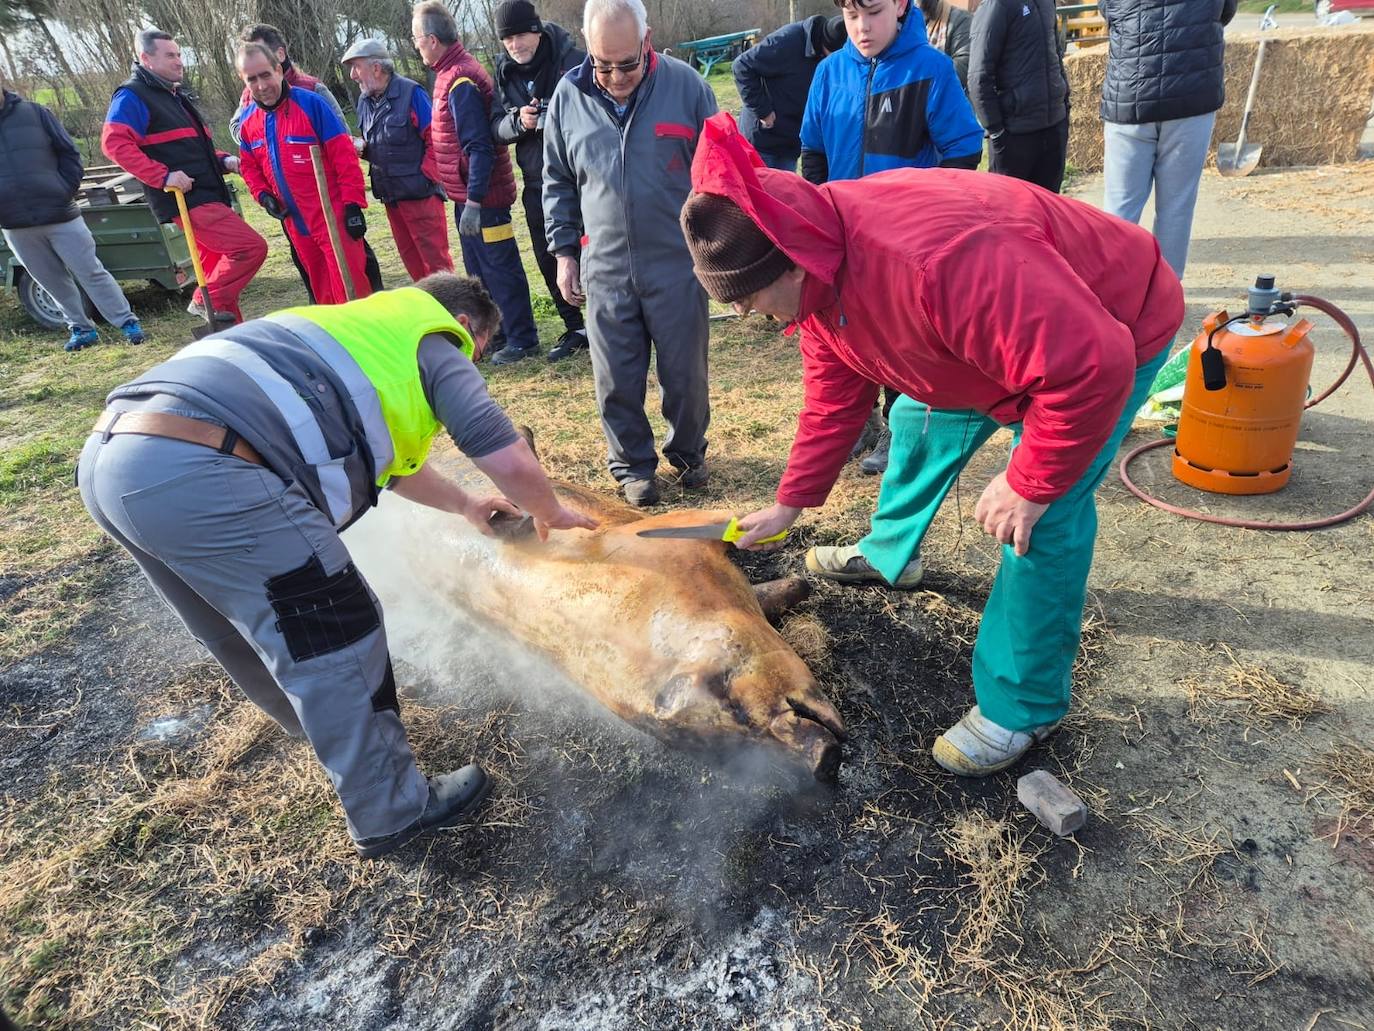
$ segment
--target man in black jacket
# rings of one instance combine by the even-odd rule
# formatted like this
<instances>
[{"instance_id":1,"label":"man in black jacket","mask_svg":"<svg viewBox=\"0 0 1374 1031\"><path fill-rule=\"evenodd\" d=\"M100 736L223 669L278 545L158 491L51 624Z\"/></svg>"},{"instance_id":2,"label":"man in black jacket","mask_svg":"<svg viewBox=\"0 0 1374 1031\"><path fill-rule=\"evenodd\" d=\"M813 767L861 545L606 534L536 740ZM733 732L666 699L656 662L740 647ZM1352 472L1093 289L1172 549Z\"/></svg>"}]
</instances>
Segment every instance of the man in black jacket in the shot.
<instances>
[{"instance_id":1,"label":"man in black jacket","mask_svg":"<svg viewBox=\"0 0 1374 1031\"><path fill-rule=\"evenodd\" d=\"M1104 209L1131 222L1137 222L1153 188L1155 195L1154 235L1168 264L1182 279L1188 251L1193 213L1202 169L1209 146L1215 114L1224 101L1223 31L1236 12L1237 0L1102 0L1100 11L1108 25L1109 49L1101 106L1104 129Z\"/></svg>"},{"instance_id":2,"label":"man in black jacket","mask_svg":"<svg viewBox=\"0 0 1374 1031\"><path fill-rule=\"evenodd\" d=\"M83 164L76 146L56 117L47 109L20 97L0 83L0 230L27 275L32 276L56 302L69 324L70 336L64 349L74 351L98 342L98 334L85 309L82 290L111 325L119 326L129 343L142 344L145 336L121 289L97 257L96 244L74 200L82 182Z\"/></svg>"},{"instance_id":3,"label":"man in black jacket","mask_svg":"<svg viewBox=\"0 0 1374 1031\"><path fill-rule=\"evenodd\" d=\"M770 168L794 171L801 151L800 132L802 118L815 69L822 59L844 46L847 37L841 16L815 15L779 28L733 61L732 70L743 105L739 121L740 130Z\"/></svg>"},{"instance_id":4,"label":"man in black jacket","mask_svg":"<svg viewBox=\"0 0 1374 1031\"><path fill-rule=\"evenodd\" d=\"M536 262L566 330L548 354L549 361L559 361L588 344L582 310L566 301L557 284L557 260L548 252L542 198L544 116L553 90L566 71L581 64L586 54L575 46L569 33L557 24L542 21L530 0L506 0L495 9L496 28L506 53L496 55L495 80L499 103L493 103L492 134L502 144L513 143L523 183L521 196Z\"/></svg>"},{"instance_id":5,"label":"man in black jacket","mask_svg":"<svg viewBox=\"0 0 1374 1031\"><path fill-rule=\"evenodd\" d=\"M989 171L1026 180L1054 192L1060 191L1065 167L1068 133L1068 84L1062 63L1063 47L1053 0L983 0L974 15L969 70L969 93L975 112L990 136Z\"/></svg>"}]
</instances>

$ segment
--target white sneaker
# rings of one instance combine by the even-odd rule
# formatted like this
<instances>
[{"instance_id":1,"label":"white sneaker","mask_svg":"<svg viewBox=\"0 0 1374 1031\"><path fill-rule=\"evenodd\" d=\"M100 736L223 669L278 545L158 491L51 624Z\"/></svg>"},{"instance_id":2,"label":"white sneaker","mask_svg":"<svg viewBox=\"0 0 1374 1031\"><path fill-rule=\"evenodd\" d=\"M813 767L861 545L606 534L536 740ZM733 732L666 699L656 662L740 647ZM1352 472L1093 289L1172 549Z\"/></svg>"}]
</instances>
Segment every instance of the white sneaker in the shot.
<instances>
[{"instance_id":1,"label":"white sneaker","mask_svg":"<svg viewBox=\"0 0 1374 1031\"><path fill-rule=\"evenodd\" d=\"M923 569L919 556L906 565L895 583L889 584L862 554L856 544L842 547L826 546L817 546L808 550L805 556L806 569L815 575L843 583L874 583L899 589L910 589L919 585L923 576Z\"/></svg>"},{"instance_id":2,"label":"white sneaker","mask_svg":"<svg viewBox=\"0 0 1374 1031\"><path fill-rule=\"evenodd\" d=\"M1010 731L984 717L976 704L960 721L937 738L932 750L933 759L944 769L959 776L976 777L985 776L1009 767L1017 761L1034 745L1046 739L1059 726L1058 722L1023 732Z\"/></svg>"}]
</instances>

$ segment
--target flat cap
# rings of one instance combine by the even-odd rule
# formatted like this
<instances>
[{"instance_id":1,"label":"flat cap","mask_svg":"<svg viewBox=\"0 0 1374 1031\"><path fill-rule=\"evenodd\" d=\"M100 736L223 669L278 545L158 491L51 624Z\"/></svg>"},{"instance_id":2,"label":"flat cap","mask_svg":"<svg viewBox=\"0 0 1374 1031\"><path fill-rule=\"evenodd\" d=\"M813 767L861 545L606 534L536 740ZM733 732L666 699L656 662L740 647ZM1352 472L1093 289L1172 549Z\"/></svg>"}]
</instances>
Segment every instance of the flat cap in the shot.
<instances>
[{"instance_id":1,"label":"flat cap","mask_svg":"<svg viewBox=\"0 0 1374 1031\"><path fill-rule=\"evenodd\" d=\"M352 60L361 58L378 59L388 59L392 56L383 42L377 39L367 38L355 42L341 58L341 64L346 65Z\"/></svg>"}]
</instances>

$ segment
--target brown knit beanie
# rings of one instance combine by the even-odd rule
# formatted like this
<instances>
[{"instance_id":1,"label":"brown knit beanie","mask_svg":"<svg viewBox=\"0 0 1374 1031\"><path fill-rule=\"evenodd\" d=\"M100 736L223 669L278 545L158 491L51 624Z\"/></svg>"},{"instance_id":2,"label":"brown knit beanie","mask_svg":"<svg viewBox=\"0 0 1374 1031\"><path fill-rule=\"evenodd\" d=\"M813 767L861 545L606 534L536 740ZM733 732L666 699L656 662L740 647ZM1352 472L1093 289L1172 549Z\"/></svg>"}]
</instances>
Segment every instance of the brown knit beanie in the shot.
<instances>
[{"instance_id":1,"label":"brown knit beanie","mask_svg":"<svg viewBox=\"0 0 1374 1031\"><path fill-rule=\"evenodd\" d=\"M794 263L733 201L716 195L693 192L689 195L681 214L681 225L694 262L694 272L710 296L717 301L728 303L750 295L774 282L793 267Z\"/></svg>"}]
</instances>

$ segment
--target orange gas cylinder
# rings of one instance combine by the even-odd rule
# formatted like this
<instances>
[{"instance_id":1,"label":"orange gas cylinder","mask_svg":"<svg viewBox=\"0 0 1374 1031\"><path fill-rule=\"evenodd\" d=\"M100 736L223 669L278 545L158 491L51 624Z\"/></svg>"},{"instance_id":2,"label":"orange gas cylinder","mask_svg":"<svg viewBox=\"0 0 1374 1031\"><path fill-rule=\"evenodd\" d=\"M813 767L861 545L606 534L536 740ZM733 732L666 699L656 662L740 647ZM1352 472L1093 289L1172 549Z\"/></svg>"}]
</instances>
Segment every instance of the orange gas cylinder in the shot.
<instances>
[{"instance_id":1,"label":"orange gas cylinder","mask_svg":"<svg viewBox=\"0 0 1374 1031\"><path fill-rule=\"evenodd\" d=\"M1265 316L1252 308L1252 313L1230 324L1226 311L1210 314L1191 348L1172 465L1173 476L1187 485L1211 492L1236 495L1262 494L1277 491L1287 483L1314 357L1314 347L1309 339L1310 321Z\"/></svg>"}]
</instances>

